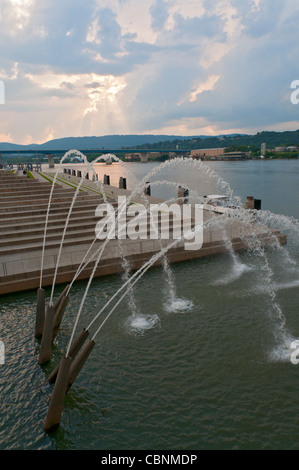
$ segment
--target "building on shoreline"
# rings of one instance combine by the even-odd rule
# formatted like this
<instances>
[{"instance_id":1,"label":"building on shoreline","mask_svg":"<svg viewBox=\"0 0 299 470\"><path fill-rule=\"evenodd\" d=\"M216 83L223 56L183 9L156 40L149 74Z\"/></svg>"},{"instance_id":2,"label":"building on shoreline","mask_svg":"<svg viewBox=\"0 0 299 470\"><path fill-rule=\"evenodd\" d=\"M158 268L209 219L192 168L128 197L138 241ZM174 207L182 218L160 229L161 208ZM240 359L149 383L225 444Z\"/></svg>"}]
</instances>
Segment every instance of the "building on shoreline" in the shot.
<instances>
[{"instance_id":1,"label":"building on shoreline","mask_svg":"<svg viewBox=\"0 0 299 470\"><path fill-rule=\"evenodd\" d=\"M233 161L246 160L250 159L250 155L249 153L241 152L229 152L218 156L216 159L222 161Z\"/></svg>"},{"instance_id":2,"label":"building on shoreline","mask_svg":"<svg viewBox=\"0 0 299 470\"><path fill-rule=\"evenodd\" d=\"M192 150L190 156L194 159L208 160L223 161L227 161L246 160L250 158L250 153L240 152L242 151L234 152L225 152L227 148L219 148L215 149L206 149Z\"/></svg>"},{"instance_id":3,"label":"building on shoreline","mask_svg":"<svg viewBox=\"0 0 299 470\"><path fill-rule=\"evenodd\" d=\"M125 161L140 161L141 159L141 153L127 153L129 154L125 154Z\"/></svg>"},{"instance_id":4,"label":"building on shoreline","mask_svg":"<svg viewBox=\"0 0 299 470\"><path fill-rule=\"evenodd\" d=\"M125 154L125 161L131 161L129 162L135 161L139 161L144 162L157 160L165 155L168 156L169 159L174 158L178 155L174 152L170 151L166 151L164 152L138 152Z\"/></svg>"},{"instance_id":5,"label":"building on shoreline","mask_svg":"<svg viewBox=\"0 0 299 470\"><path fill-rule=\"evenodd\" d=\"M191 150L190 156L194 159L200 159L202 160L212 158L216 158L225 153L226 148L209 148L207 149L203 149Z\"/></svg>"}]
</instances>

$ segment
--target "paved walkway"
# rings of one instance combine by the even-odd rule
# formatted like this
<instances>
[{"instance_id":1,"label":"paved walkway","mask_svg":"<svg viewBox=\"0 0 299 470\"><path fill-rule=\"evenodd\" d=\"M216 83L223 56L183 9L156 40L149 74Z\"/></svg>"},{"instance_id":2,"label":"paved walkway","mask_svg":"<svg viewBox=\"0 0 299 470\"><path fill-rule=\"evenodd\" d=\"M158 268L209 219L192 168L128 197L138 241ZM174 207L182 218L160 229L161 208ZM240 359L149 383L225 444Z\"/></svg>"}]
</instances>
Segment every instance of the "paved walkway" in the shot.
<instances>
[{"instance_id":1,"label":"paved walkway","mask_svg":"<svg viewBox=\"0 0 299 470\"><path fill-rule=\"evenodd\" d=\"M115 200L119 196L125 196L130 197L132 190L121 189L114 186L108 185L102 185L104 189L107 200ZM77 188L81 180L81 178L75 176L67 175L63 173L59 173L57 178L57 182L62 185L62 187L68 188L72 187L75 189ZM83 184L81 185L81 189L91 194L98 194L102 196L102 192L98 182L86 179L85 179ZM158 204L164 202L164 200L151 196L142 195L138 195L133 198L132 202L139 203L144 203L146 197L150 204ZM45 181L45 177L52 182L56 173L49 171L39 173L32 171L32 175L40 181Z\"/></svg>"}]
</instances>

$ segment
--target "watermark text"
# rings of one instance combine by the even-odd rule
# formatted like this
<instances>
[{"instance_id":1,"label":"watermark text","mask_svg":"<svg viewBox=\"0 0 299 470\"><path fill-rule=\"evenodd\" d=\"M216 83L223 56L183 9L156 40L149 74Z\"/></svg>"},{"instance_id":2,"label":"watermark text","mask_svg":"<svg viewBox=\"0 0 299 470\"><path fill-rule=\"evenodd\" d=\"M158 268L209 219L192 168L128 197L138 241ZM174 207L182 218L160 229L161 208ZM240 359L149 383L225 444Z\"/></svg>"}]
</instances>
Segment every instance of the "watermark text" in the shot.
<instances>
[{"instance_id":1,"label":"watermark text","mask_svg":"<svg viewBox=\"0 0 299 470\"><path fill-rule=\"evenodd\" d=\"M96 226L96 237L101 240L124 239L128 238L131 240L184 240L184 246L185 250L198 250L202 248L203 240L203 216L202 205L196 203L195 205L174 203L170 204L163 203L159 204L151 204L147 207L142 204L136 203L128 203L125 195L118 197L118 204L117 209L110 203L100 204L96 209L95 215L100 219Z\"/></svg>"},{"instance_id":2,"label":"watermark text","mask_svg":"<svg viewBox=\"0 0 299 470\"><path fill-rule=\"evenodd\" d=\"M292 350L294 350L291 355L291 363L294 365L298 365L299 363L299 340L296 340L292 342L290 347L291 347Z\"/></svg>"},{"instance_id":3,"label":"watermark text","mask_svg":"<svg viewBox=\"0 0 299 470\"><path fill-rule=\"evenodd\" d=\"M291 95L291 103L294 105L298 105L299 103L299 80L294 80L291 84L291 89L293 89L294 90Z\"/></svg>"}]
</instances>

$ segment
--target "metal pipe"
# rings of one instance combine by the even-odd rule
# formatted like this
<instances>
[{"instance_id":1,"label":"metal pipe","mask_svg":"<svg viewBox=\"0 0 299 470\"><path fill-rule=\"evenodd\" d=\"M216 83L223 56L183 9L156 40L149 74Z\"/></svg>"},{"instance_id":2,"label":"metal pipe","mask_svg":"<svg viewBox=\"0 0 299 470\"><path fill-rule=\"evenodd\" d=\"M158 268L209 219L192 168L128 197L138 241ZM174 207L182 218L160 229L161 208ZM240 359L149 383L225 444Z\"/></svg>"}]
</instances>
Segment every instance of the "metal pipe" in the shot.
<instances>
[{"instance_id":1,"label":"metal pipe","mask_svg":"<svg viewBox=\"0 0 299 470\"><path fill-rule=\"evenodd\" d=\"M64 296L66 296L66 294L69 288L69 285L67 285L57 299L54 305L55 311L56 313Z\"/></svg>"},{"instance_id":2,"label":"metal pipe","mask_svg":"<svg viewBox=\"0 0 299 470\"><path fill-rule=\"evenodd\" d=\"M54 324L53 331L52 340L53 342L58 332L62 319L69 301L69 296L63 296L57 311L56 312L54 320Z\"/></svg>"},{"instance_id":3,"label":"metal pipe","mask_svg":"<svg viewBox=\"0 0 299 470\"><path fill-rule=\"evenodd\" d=\"M72 359L68 357L63 357L59 370L57 378L51 398L46 419L44 423L44 431L48 432L58 427L60 423L63 410L64 406L64 402L70 369L72 363Z\"/></svg>"},{"instance_id":4,"label":"metal pipe","mask_svg":"<svg viewBox=\"0 0 299 470\"><path fill-rule=\"evenodd\" d=\"M71 367L68 380L67 388L66 392L68 392L78 375L89 356L95 345L95 341L91 340L89 340L85 345L80 352L73 361Z\"/></svg>"},{"instance_id":5,"label":"metal pipe","mask_svg":"<svg viewBox=\"0 0 299 470\"><path fill-rule=\"evenodd\" d=\"M73 360L75 358L89 335L88 331L84 329L78 336L75 340L71 346L69 353L69 358L70 356ZM58 372L60 367L61 361L60 361L56 367L52 372L49 377L48 380L49 383L54 383L56 380Z\"/></svg>"},{"instance_id":6,"label":"metal pipe","mask_svg":"<svg viewBox=\"0 0 299 470\"><path fill-rule=\"evenodd\" d=\"M43 333L44 324L45 320L45 292L43 288L39 288L37 292L37 307L36 312L35 333L35 337L40 337Z\"/></svg>"},{"instance_id":7,"label":"metal pipe","mask_svg":"<svg viewBox=\"0 0 299 470\"><path fill-rule=\"evenodd\" d=\"M54 319L55 311L53 306L48 306L45 318L44 326L43 331L39 357L38 363L41 365L50 360L51 356L52 335L53 333Z\"/></svg>"}]
</instances>

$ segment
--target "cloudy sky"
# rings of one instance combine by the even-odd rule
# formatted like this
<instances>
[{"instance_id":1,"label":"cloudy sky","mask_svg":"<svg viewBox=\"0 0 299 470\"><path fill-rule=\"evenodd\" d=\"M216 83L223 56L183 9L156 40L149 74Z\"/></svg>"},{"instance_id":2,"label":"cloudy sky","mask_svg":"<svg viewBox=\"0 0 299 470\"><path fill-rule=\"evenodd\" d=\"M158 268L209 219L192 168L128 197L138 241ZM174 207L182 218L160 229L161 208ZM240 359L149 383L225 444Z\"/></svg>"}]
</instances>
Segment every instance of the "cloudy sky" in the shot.
<instances>
[{"instance_id":1,"label":"cloudy sky","mask_svg":"<svg viewBox=\"0 0 299 470\"><path fill-rule=\"evenodd\" d=\"M211 135L236 132L253 133L262 130L294 130L299 128L299 107L290 103L291 82L299 78L298 60L299 56L299 0L0 0L0 78L5 84L5 104L0 105L0 141L28 144L68 136L119 134L140 134Z\"/></svg>"}]
</instances>

